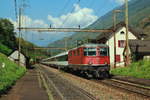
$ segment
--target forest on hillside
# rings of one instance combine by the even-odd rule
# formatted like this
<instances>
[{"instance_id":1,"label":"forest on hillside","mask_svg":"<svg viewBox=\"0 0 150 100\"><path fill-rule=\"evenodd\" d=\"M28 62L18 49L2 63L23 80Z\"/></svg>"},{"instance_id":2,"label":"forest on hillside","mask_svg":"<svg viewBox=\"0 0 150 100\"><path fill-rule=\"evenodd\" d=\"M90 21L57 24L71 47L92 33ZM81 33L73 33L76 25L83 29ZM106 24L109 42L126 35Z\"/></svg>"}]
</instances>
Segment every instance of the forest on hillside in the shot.
<instances>
[{"instance_id":1,"label":"forest on hillside","mask_svg":"<svg viewBox=\"0 0 150 100\"><path fill-rule=\"evenodd\" d=\"M1 18L0 21L0 52L8 56L8 54L9 56L12 51L13 53L13 51L18 49L18 41L17 34L14 30L14 25L8 20L10 19ZM48 53L44 50L33 50L34 47L39 47L35 45L34 44L27 41L22 38L21 39L21 52L26 55L26 56L30 58L34 58L34 59L38 57L46 57L50 54Z\"/></svg>"}]
</instances>

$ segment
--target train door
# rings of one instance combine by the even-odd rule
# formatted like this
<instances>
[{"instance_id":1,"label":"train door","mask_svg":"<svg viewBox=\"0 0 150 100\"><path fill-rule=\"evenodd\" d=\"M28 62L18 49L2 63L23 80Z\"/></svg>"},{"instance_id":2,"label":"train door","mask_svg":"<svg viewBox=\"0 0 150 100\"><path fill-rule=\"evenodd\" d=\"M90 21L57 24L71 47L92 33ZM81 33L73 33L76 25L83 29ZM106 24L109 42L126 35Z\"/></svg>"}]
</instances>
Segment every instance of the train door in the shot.
<instances>
[{"instance_id":1,"label":"train door","mask_svg":"<svg viewBox=\"0 0 150 100\"><path fill-rule=\"evenodd\" d=\"M72 55L73 57L72 51L69 51L68 56L68 64L72 64Z\"/></svg>"},{"instance_id":2,"label":"train door","mask_svg":"<svg viewBox=\"0 0 150 100\"><path fill-rule=\"evenodd\" d=\"M77 51L78 56L77 54L78 58L77 56L78 64L82 64L82 48L78 48Z\"/></svg>"}]
</instances>

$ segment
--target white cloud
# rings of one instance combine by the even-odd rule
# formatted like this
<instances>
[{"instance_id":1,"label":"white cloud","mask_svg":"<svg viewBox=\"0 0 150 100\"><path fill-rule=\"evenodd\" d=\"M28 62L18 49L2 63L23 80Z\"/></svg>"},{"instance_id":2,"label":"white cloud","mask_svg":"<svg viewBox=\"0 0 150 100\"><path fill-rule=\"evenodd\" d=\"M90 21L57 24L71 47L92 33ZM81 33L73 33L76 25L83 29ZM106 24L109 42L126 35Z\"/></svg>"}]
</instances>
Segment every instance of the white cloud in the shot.
<instances>
[{"instance_id":1,"label":"white cloud","mask_svg":"<svg viewBox=\"0 0 150 100\"><path fill-rule=\"evenodd\" d=\"M81 7L77 4L74 4L74 11L71 13L66 14L58 17L53 17L52 15L48 15L48 19L54 28L55 27L78 27L79 24L82 28L87 26L91 24L98 19L98 17L94 15L94 11L92 9L88 8L79 8Z\"/></svg>"},{"instance_id":2,"label":"white cloud","mask_svg":"<svg viewBox=\"0 0 150 100\"><path fill-rule=\"evenodd\" d=\"M35 20L31 18L28 16L21 16L21 21L22 19L21 24L21 26L24 27L48 27L48 23L47 25L43 20L37 19L35 19ZM17 22L12 20L11 18L10 20L14 25L15 29L16 28L18 27L18 23Z\"/></svg>"},{"instance_id":3,"label":"white cloud","mask_svg":"<svg viewBox=\"0 0 150 100\"><path fill-rule=\"evenodd\" d=\"M38 45L40 45L40 42L39 43L38 41L43 38L43 39L48 40L47 35L48 37L49 33L47 33L43 35L42 33L36 32L26 31L22 31L21 33L23 38ZM21 16L22 21L21 22L21 26L24 27L48 27L48 23L47 25L43 20L39 19L33 19L28 16ZM17 26L18 28L18 23L10 18L9 19L14 25L16 33L17 31L17 35L18 37L18 33ZM41 41L42 42L46 43L44 41Z\"/></svg>"}]
</instances>

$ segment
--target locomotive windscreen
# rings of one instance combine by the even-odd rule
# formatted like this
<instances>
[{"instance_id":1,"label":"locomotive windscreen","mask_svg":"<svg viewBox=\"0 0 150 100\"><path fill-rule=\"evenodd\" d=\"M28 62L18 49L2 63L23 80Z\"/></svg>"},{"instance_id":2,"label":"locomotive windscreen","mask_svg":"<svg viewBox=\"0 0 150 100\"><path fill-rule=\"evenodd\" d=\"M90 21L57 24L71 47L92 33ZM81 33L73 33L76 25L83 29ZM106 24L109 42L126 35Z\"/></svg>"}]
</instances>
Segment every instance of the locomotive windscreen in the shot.
<instances>
[{"instance_id":1,"label":"locomotive windscreen","mask_svg":"<svg viewBox=\"0 0 150 100\"><path fill-rule=\"evenodd\" d=\"M96 48L84 48L84 56L96 56Z\"/></svg>"},{"instance_id":2,"label":"locomotive windscreen","mask_svg":"<svg viewBox=\"0 0 150 100\"><path fill-rule=\"evenodd\" d=\"M102 56L108 56L108 48L99 48L99 55Z\"/></svg>"}]
</instances>

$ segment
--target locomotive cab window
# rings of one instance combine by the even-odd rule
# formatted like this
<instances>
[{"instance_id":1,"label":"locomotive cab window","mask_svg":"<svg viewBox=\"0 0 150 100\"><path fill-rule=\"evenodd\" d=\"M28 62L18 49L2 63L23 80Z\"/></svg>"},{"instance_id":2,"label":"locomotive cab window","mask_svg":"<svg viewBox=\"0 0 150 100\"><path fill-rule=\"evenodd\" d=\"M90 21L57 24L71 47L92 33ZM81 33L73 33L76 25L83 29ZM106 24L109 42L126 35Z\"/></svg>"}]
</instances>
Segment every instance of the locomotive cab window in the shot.
<instances>
[{"instance_id":1,"label":"locomotive cab window","mask_svg":"<svg viewBox=\"0 0 150 100\"><path fill-rule=\"evenodd\" d=\"M96 48L84 48L84 56L96 56Z\"/></svg>"},{"instance_id":2,"label":"locomotive cab window","mask_svg":"<svg viewBox=\"0 0 150 100\"><path fill-rule=\"evenodd\" d=\"M99 55L102 56L108 56L108 48L99 48Z\"/></svg>"}]
</instances>

